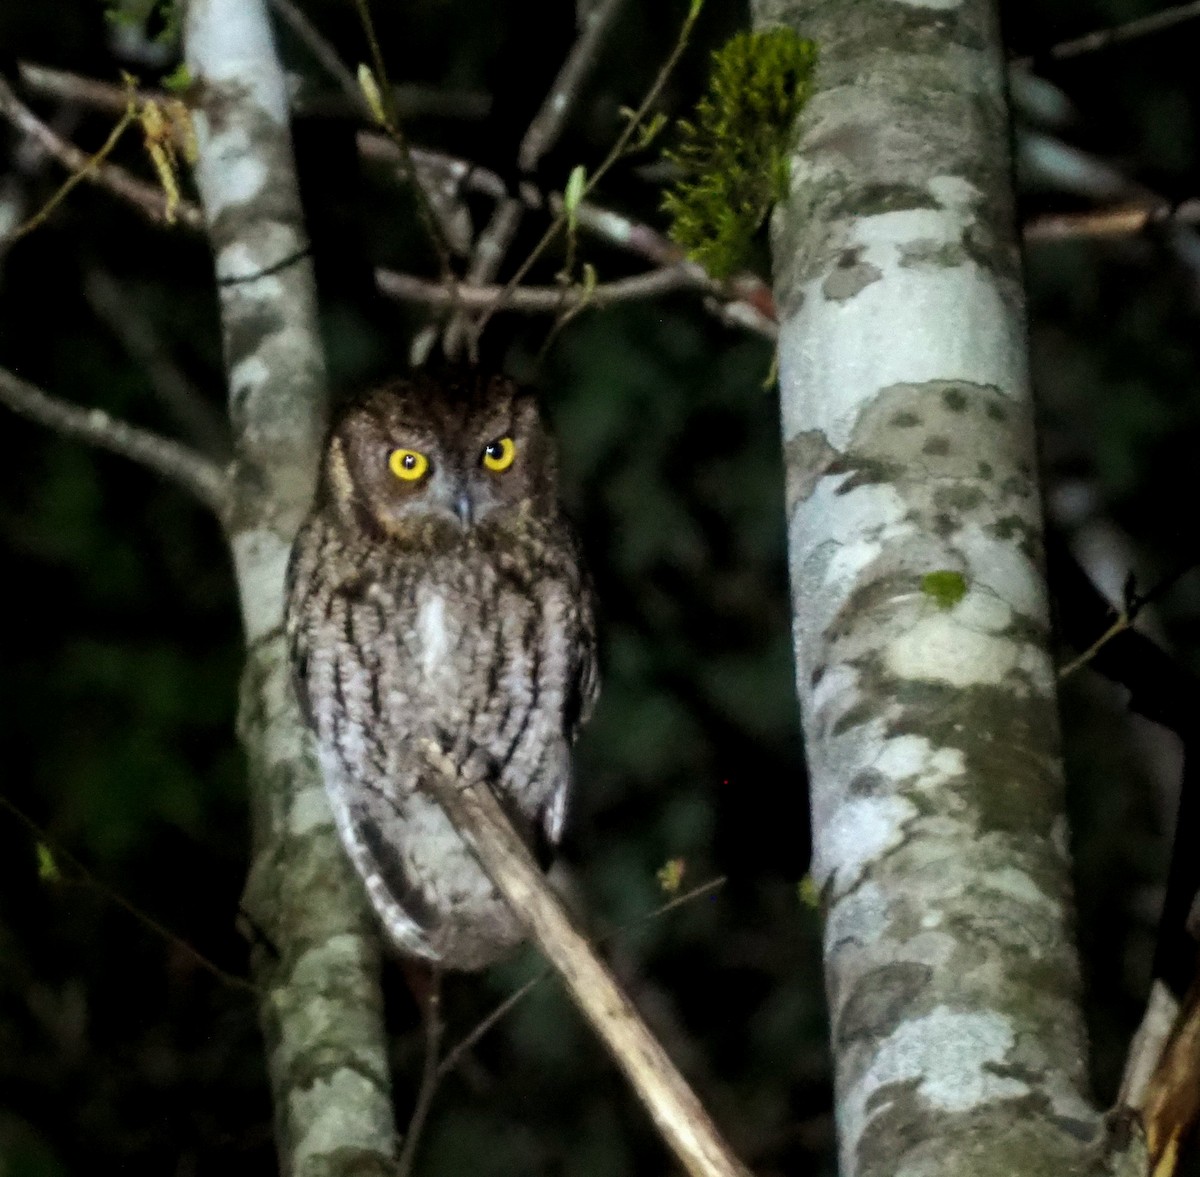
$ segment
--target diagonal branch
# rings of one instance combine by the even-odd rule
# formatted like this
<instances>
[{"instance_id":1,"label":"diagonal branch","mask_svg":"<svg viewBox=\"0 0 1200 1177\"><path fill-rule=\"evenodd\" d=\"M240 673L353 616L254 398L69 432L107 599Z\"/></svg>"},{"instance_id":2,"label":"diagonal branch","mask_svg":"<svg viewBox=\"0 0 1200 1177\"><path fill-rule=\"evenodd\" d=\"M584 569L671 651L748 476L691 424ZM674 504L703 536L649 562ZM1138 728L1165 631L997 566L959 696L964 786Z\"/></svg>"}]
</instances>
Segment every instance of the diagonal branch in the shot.
<instances>
[{"instance_id":1,"label":"diagonal branch","mask_svg":"<svg viewBox=\"0 0 1200 1177\"><path fill-rule=\"evenodd\" d=\"M423 777L431 793L466 840L507 902L522 918L531 936L564 981L572 997L625 1074L664 1139L690 1177L749 1177L749 1171L732 1153L702 1105L589 943L577 930L507 818L500 803L486 785L466 778L432 742L426 744L426 755L435 771Z\"/></svg>"},{"instance_id":2,"label":"diagonal branch","mask_svg":"<svg viewBox=\"0 0 1200 1177\"><path fill-rule=\"evenodd\" d=\"M129 458L182 487L223 518L229 503L229 479L220 466L185 446L152 432L114 418L101 409L73 405L50 395L5 369L0 369L0 401L18 414L66 436Z\"/></svg>"},{"instance_id":3,"label":"diagonal branch","mask_svg":"<svg viewBox=\"0 0 1200 1177\"><path fill-rule=\"evenodd\" d=\"M149 379L158 398L172 418L181 435L202 453L221 463L228 459L232 450L228 418L223 410L210 403L175 362L163 340L158 337L151 321L111 274L99 268L93 268L84 275L83 292L91 308Z\"/></svg>"},{"instance_id":4,"label":"diagonal branch","mask_svg":"<svg viewBox=\"0 0 1200 1177\"><path fill-rule=\"evenodd\" d=\"M615 16L624 0L601 0L587 13L582 31L569 52L544 102L525 133L518 151L518 165L523 172L532 172L545 154L557 140L577 103L584 83L592 67Z\"/></svg>"}]
</instances>

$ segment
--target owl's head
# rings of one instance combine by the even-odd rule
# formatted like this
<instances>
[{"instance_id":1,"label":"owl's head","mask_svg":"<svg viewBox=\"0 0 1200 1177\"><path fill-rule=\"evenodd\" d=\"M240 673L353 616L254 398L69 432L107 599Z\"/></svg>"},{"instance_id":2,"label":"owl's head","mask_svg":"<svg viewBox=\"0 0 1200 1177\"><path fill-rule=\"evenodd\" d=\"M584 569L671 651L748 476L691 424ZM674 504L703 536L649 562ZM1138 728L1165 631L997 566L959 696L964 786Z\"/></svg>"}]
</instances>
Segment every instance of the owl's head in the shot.
<instances>
[{"instance_id":1,"label":"owl's head","mask_svg":"<svg viewBox=\"0 0 1200 1177\"><path fill-rule=\"evenodd\" d=\"M552 443L542 423L533 394L507 378L470 368L440 373L415 373L398 379L355 400L336 418L323 461L321 494L349 520L367 531L395 537L413 536L433 525L436 531L452 528L463 533L555 510L556 475Z\"/></svg>"}]
</instances>

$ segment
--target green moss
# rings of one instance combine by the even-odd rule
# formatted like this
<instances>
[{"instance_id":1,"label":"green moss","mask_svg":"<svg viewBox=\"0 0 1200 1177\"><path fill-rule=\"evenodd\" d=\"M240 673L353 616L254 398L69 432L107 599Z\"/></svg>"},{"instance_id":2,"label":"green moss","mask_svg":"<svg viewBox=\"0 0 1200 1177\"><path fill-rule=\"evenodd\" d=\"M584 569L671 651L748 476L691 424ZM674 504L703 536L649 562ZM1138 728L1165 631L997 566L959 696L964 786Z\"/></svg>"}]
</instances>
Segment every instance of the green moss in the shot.
<instances>
[{"instance_id":1,"label":"green moss","mask_svg":"<svg viewBox=\"0 0 1200 1177\"><path fill-rule=\"evenodd\" d=\"M680 146L665 155L683 174L663 199L663 209L671 216L670 236L716 278L725 278L741 266L772 205L786 193L793 122L811 93L816 46L785 27L738 34L715 53L708 91L697 107L695 122L679 121Z\"/></svg>"},{"instance_id":2,"label":"green moss","mask_svg":"<svg viewBox=\"0 0 1200 1177\"><path fill-rule=\"evenodd\" d=\"M939 608L948 609L957 604L966 594L967 584L961 573L951 570L937 570L925 574L921 580L921 591L935 601Z\"/></svg>"}]
</instances>

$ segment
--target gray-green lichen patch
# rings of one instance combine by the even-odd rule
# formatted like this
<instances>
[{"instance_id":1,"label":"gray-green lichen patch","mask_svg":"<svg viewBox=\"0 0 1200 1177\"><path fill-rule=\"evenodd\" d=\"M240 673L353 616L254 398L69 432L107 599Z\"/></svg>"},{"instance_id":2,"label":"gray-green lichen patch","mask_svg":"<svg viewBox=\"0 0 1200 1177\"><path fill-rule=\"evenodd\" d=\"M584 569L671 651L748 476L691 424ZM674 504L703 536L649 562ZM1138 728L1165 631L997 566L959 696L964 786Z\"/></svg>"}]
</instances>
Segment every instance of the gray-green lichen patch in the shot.
<instances>
[{"instance_id":1,"label":"gray-green lichen patch","mask_svg":"<svg viewBox=\"0 0 1200 1177\"><path fill-rule=\"evenodd\" d=\"M784 455L786 492L786 508L789 518L800 503L809 497L819 478L823 476L837 457L837 451L831 446L823 433L815 430L801 432L790 438L784 443Z\"/></svg>"},{"instance_id":2,"label":"gray-green lichen patch","mask_svg":"<svg viewBox=\"0 0 1200 1177\"><path fill-rule=\"evenodd\" d=\"M1035 1093L992 1098L962 1110L940 1108L926 1099L921 1084L913 1081L892 1085L877 1096L870 1109L874 1114L871 1132L863 1136L863 1145L843 1172L861 1177L962 1177L1082 1177L1090 1147L1070 1132L1048 1132L1046 1128L1056 1120L1045 1099ZM1085 1126L1090 1137L1097 1130L1094 1120Z\"/></svg>"},{"instance_id":3,"label":"gray-green lichen patch","mask_svg":"<svg viewBox=\"0 0 1200 1177\"><path fill-rule=\"evenodd\" d=\"M868 285L881 279L884 275L879 268L871 264L860 260L861 250L850 249L842 252L835 267L822 284L822 291L826 298L833 301L846 301L852 298Z\"/></svg>"},{"instance_id":4,"label":"gray-green lichen patch","mask_svg":"<svg viewBox=\"0 0 1200 1177\"><path fill-rule=\"evenodd\" d=\"M960 243L942 241L926 238L920 238L900 245L900 266L907 268L927 267L934 268L950 268L961 266L969 256Z\"/></svg>"},{"instance_id":5,"label":"gray-green lichen patch","mask_svg":"<svg viewBox=\"0 0 1200 1177\"><path fill-rule=\"evenodd\" d=\"M937 210L942 207L935 196L925 187L903 182L887 183L870 183L853 192L853 207L834 207L830 210L834 216L852 215L862 217L918 209Z\"/></svg>"}]
</instances>

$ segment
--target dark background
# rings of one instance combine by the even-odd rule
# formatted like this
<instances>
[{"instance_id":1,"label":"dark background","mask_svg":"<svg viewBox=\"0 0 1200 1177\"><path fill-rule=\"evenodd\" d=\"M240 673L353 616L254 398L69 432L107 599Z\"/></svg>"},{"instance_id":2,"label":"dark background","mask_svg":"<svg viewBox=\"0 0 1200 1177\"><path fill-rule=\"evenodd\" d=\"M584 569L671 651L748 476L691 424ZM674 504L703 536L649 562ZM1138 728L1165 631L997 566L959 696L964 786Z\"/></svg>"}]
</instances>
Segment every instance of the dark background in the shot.
<instances>
[{"instance_id":1,"label":"dark background","mask_svg":"<svg viewBox=\"0 0 1200 1177\"><path fill-rule=\"evenodd\" d=\"M670 857L686 860L685 887L727 874L721 892L621 933L610 943L616 966L741 1153L759 1174L832 1174L833 1142L817 919L797 893L808 862L804 775L791 677L780 460L769 347L709 317L685 295L583 315L559 337L536 375L561 438L565 483L603 602L604 700L579 749L579 785L565 851L598 934L631 923L664 900L655 873ZM0 415L0 555L7 622L0 631L0 790L107 885L231 973L245 973L246 948L233 929L248 843L243 768L233 734L241 653L232 581L218 526L193 503L143 470ZM91 1170L187 1174L272 1172L270 1109L253 1001L147 930L58 852L59 881L39 875L35 837L0 810L0 1175L27 1177ZM1033 360L1052 513L1109 589L1133 569L1146 587L1194 553L1199 269L1189 266L1188 241L1158 230L1130 240L1035 246L1028 254ZM53 392L170 433L178 431L154 387L84 291L99 273L218 411L221 403L220 341L209 253L198 237L152 229L106 194L82 185L46 226L11 249L0 272L0 363ZM1145 1002L1179 757L1171 736L1124 718L1123 696L1086 670L1068 683L1063 702L1097 1096L1112 1100L1125 1044ZM476 1049L472 1065L443 1086L418 1164L419 1173L600 1175L663 1171L669 1163L629 1093L555 984L547 982ZM490 97L487 119L412 118L410 136L512 174L516 146L574 35L569 3L417 0L377 7L379 34L394 79ZM354 161L351 122L324 114L299 121L296 136L320 279L329 367L339 390L400 364L419 316L375 299L368 278L375 262L434 275L406 193ZM1200 20L1111 50L1038 67L1073 99L1079 115L1061 134L1172 200L1200 193L1196 125ZM596 164L670 49L685 3L628 3L570 128L541 171L547 188L559 188L575 163ZM120 65L152 83L173 66L118 58L100 2L4 5L0 43L9 77L18 57L115 81ZM1040 54L1061 39L1158 10L1153 2L1004 4L1010 52ZM746 20L738 3L708 0L692 49L665 92L664 109L685 114L702 89L708 52ZM447 993L448 1041L455 1041L534 967L528 955L481 977L453 980ZM397 968L387 967L399 1123L408 1116L421 1052L415 1010ZM1196 664L1200 619L1195 584L1185 577L1144 623L1185 666ZM599 198L658 224L658 188L638 172L651 155L615 168ZM352 4L309 0L305 9L352 65L367 57ZM550 324L507 316L493 321L490 344L527 373ZM113 119L34 100L37 110L90 150L102 143ZM1026 172L1022 215L1086 204ZM636 267L585 237L585 256L606 280ZM286 33L284 57L317 91L334 92ZM50 164L24 182L34 210L62 180ZM149 176L135 136L117 158ZM531 218L513 256L519 258L544 224ZM0 126L6 160L17 140ZM552 280L553 257L533 277Z\"/></svg>"}]
</instances>

